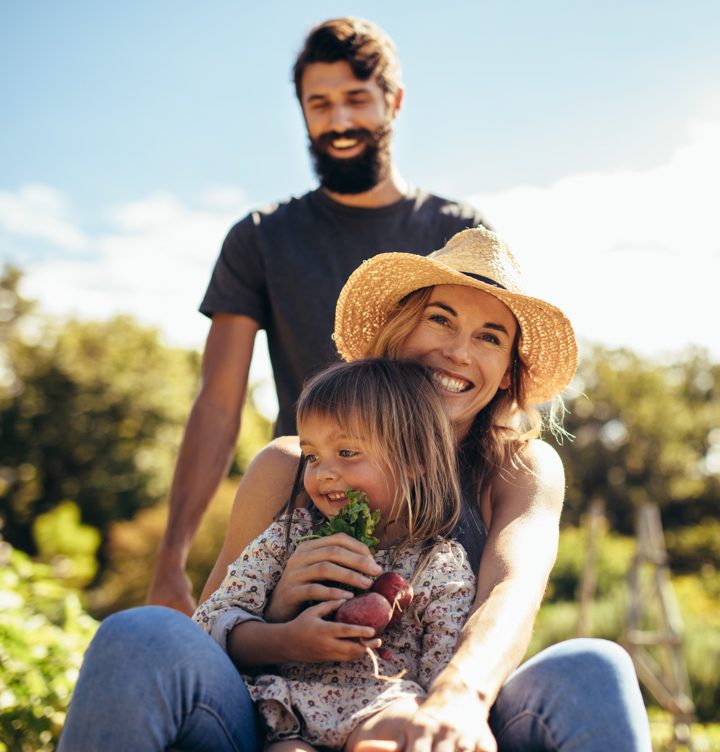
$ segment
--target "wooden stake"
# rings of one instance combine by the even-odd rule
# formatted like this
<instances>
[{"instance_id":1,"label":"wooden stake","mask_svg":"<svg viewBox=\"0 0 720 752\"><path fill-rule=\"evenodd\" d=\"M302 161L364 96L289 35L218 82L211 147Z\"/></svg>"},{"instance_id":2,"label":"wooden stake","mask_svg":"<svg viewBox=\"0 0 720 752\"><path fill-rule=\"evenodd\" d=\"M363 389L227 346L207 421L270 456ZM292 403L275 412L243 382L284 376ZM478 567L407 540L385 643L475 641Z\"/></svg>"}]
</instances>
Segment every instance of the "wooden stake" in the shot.
<instances>
[{"instance_id":1,"label":"wooden stake","mask_svg":"<svg viewBox=\"0 0 720 752\"><path fill-rule=\"evenodd\" d=\"M663 708L673 715L673 738L668 749L674 750L681 746L689 750L695 750L689 732L689 723L695 719L695 709L691 698L687 670L682 649L682 620L671 582L658 505L647 503L639 508L636 524L637 549L629 574L630 602L623 641L633 660L639 679Z\"/></svg>"}]
</instances>

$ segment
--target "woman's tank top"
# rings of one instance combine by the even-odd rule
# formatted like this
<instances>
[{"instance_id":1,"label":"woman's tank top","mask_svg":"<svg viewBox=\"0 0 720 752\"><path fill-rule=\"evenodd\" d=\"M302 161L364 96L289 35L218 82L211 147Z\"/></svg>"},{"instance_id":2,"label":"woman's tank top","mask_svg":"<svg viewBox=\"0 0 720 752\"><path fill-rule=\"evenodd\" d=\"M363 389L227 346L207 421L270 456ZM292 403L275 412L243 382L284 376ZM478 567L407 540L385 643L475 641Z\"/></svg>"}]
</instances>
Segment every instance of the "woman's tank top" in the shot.
<instances>
[{"instance_id":1,"label":"woman's tank top","mask_svg":"<svg viewBox=\"0 0 720 752\"><path fill-rule=\"evenodd\" d=\"M462 505L460 519L451 534L452 538L462 545L466 552L473 571L477 574L481 557L487 536L487 531L482 518L479 504L470 488L470 480L465 473L461 480Z\"/></svg>"}]
</instances>

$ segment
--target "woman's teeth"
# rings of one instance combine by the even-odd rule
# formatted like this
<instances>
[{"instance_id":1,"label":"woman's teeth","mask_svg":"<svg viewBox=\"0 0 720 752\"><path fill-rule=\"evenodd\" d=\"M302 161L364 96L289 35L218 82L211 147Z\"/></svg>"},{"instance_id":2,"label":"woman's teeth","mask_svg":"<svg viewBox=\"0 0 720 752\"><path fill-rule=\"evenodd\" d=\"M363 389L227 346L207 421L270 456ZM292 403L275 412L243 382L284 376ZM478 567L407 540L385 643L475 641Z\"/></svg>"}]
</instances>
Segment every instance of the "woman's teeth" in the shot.
<instances>
[{"instance_id":1,"label":"woman's teeth","mask_svg":"<svg viewBox=\"0 0 720 752\"><path fill-rule=\"evenodd\" d=\"M449 376L446 374L436 371L434 371L432 375L433 381L444 390L457 393L461 392L467 389L471 386L471 382L461 379Z\"/></svg>"}]
</instances>

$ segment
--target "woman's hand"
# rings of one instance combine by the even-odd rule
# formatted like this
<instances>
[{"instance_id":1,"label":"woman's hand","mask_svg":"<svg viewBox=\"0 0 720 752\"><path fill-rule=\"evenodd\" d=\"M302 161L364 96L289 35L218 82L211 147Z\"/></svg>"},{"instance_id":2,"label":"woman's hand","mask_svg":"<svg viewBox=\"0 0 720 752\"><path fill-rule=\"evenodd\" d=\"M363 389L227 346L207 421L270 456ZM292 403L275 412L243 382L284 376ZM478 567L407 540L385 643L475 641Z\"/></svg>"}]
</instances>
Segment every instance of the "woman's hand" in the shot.
<instances>
[{"instance_id":1,"label":"woman's hand","mask_svg":"<svg viewBox=\"0 0 720 752\"><path fill-rule=\"evenodd\" d=\"M478 697L463 685L446 685L442 687L432 687L427 698L410 698L398 700L364 722L349 737L346 748L350 752L497 752L497 745L488 725L488 708Z\"/></svg>"},{"instance_id":2,"label":"woman's hand","mask_svg":"<svg viewBox=\"0 0 720 752\"><path fill-rule=\"evenodd\" d=\"M288 660L306 663L319 663L331 661L354 661L364 656L367 648L377 649L381 644L381 640L374 637L374 628L347 624L327 620L323 618L336 610L345 600L341 599L323 602L305 609L296 618L284 625L285 638L288 651Z\"/></svg>"},{"instance_id":3,"label":"woman's hand","mask_svg":"<svg viewBox=\"0 0 720 752\"><path fill-rule=\"evenodd\" d=\"M353 596L350 591L342 589L342 584L363 590L369 588L372 583L371 577L379 574L381 569L373 559L369 549L362 543L343 533L300 543L288 560L280 580L275 587L270 602L265 610L265 619L269 622L286 622L299 614L308 602L323 602L333 600L345 600ZM337 587L330 586L327 581L339 583Z\"/></svg>"},{"instance_id":4,"label":"woman's hand","mask_svg":"<svg viewBox=\"0 0 720 752\"><path fill-rule=\"evenodd\" d=\"M406 727L404 752L497 752L497 744L488 724L489 709L476 694L464 686L446 686L432 690Z\"/></svg>"}]
</instances>

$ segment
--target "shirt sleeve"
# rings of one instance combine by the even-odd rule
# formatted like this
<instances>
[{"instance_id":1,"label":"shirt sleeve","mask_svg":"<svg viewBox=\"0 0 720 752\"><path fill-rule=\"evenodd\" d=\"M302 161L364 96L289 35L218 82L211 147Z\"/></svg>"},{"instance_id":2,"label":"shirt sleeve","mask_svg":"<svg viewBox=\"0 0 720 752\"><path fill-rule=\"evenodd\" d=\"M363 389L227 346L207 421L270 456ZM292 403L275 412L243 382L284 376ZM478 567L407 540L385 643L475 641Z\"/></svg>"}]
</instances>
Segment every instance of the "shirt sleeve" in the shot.
<instances>
[{"instance_id":1,"label":"shirt sleeve","mask_svg":"<svg viewBox=\"0 0 720 752\"><path fill-rule=\"evenodd\" d=\"M249 620L263 620L264 609L275 586L280 578L286 558L286 518L281 518L248 545L237 560L228 567L228 571L220 586L195 612L192 618L227 652L227 635L234 626ZM293 523L293 538L297 540L297 525ZM301 534L307 526L303 524Z\"/></svg>"},{"instance_id":2,"label":"shirt sleeve","mask_svg":"<svg viewBox=\"0 0 720 752\"><path fill-rule=\"evenodd\" d=\"M462 547L454 543L442 544L441 548L430 560L421 579L429 584L428 602L421 617L424 628L418 678L420 684L427 690L438 673L447 665L455 650L462 629L464 625L475 597L476 579Z\"/></svg>"},{"instance_id":3,"label":"shirt sleeve","mask_svg":"<svg viewBox=\"0 0 720 752\"><path fill-rule=\"evenodd\" d=\"M224 241L207 289L200 307L201 312L210 317L217 312L249 316L259 323L261 328L266 328L269 317L269 305L264 262L262 250L261 213L254 211L230 229Z\"/></svg>"}]
</instances>

